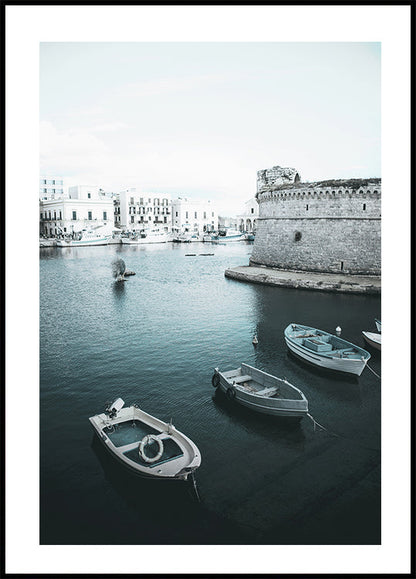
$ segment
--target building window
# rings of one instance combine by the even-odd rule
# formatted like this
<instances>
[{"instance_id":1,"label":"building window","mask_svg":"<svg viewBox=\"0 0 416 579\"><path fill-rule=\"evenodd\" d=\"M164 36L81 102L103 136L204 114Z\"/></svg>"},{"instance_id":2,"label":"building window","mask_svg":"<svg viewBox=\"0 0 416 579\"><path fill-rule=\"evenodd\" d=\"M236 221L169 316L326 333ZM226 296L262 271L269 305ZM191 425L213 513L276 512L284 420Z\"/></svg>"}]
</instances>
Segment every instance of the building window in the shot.
<instances>
[{"instance_id":1,"label":"building window","mask_svg":"<svg viewBox=\"0 0 416 579\"><path fill-rule=\"evenodd\" d=\"M301 240L302 236L301 232L297 231L296 230L294 238L296 242Z\"/></svg>"},{"instance_id":2,"label":"building window","mask_svg":"<svg viewBox=\"0 0 416 579\"><path fill-rule=\"evenodd\" d=\"M203 217L204 215L203 219L204 218L205 221L207 217L206 214L206 212L204 211Z\"/></svg>"},{"instance_id":3,"label":"building window","mask_svg":"<svg viewBox=\"0 0 416 579\"><path fill-rule=\"evenodd\" d=\"M106 221L107 219L107 212L105 211L103 211L103 220Z\"/></svg>"},{"instance_id":4,"label":"building window","mask_svg":"<svg viewBox=\"0 0 416 579\"><path fill-rule=\"evenodd\" d=\"M342 272L344 268L344 263L345 262L341 261L341 265L340 268Z\"/></svg>"},{"instance_id":5,"label":"building window","mask_svg":"<svg viewBox=\"0 0 416 579\"><path fill-rule=\"evenodd\" d=\"M92 213L90 210L88 213L88 220L92 220Z\"/></svg>"},{"instance_id":6,"label":"building window","mask_svg":"<svg viewBox=\"0 0 416 579\"><path fill-rule=\"evenodd\" d=\"M364 202L363 207L364 212L366 209L366 205Z\"/></svg>"},{"instance_id":7,"label":"building window","mask_svg":"<svg viewBox=\"0 0 416 579\"><path fill-rule=\"evenodd\" d=\"M306 208L306 210L307 212L309 207L307 203Z\"/></svg>"},{"instance_id":8,"label":"building window","mask_svg":"<svg viewBox=\"0 0 416 579\"><path fill-rule=\"evenodd\" d=\"M186 211L186 219L188 219L188 211Z\"/></svg>"},{"instance_id":9,"label":"building window","mask_svg":"<svg viewBox=\"0 0 416 579\"><path fill-rule=\"evenodd\" d=\"M88 193L87 196L89 200L91 197L91 193Z\"/></svg>"},{"instance_id":10,"label":"building window","mask_svg":"<svg viewBox=\"0 0 416 579\"><path fill-rule=\"evenodd\" d=\"M59 214L59 219L62 220L62 212L60 209Z\"/></svg>"},{"instance_id":11,"label":"building window","mask_svg":"<svg viewBox=\"0 0 416 579\"><path fill-rule=\"evenodd\" d=\"M197 212L194 213L194 218L197 219Z\"/></svg>"},{"instance_id":12,"label":"building window","mask_svg":"<svg viewBox=\"0 0 416 579\"><path fill-rule=\"evenodd\" d=\"M131 222L133 225L134 221L134 217L132 214L131 218Z\"/></svg>"},{"instance_id":13,"label":"building window","mask_svg":"<svg viewBox=\"0 0 416 579\"><path fill-rule=\"evenodd\" d=\"M251 212L253 215L254 211L254 208L251 208Z\"/></svg>"},{"instance_id":14,"label":"building window","mask_svg":"<svg viewBox=\"0 0 416 579\"><path fill-rule=\"evenodd\" d=\"M134 199L132 196L130 199L130 204L134 204Z\"/></svg>"},{"instance_id":15,"label":"building window","mask_svg":"<svg viewBox=\"0 0 416 579\"><path fill-rule=\"evenodd\" d=\"M77 216L76 211L72 211L72 220L76 220L77 218Z\"/></svg>"},{"instance_id":16,"label":"building window","mask_svg":"<svg viewBox=\"0 0 416 579\"><path fill-rule=\"evenodd\" d=\"M175 215L177 217L178 217L178 213L176 210Z\"/></svg>"}]
</instances>

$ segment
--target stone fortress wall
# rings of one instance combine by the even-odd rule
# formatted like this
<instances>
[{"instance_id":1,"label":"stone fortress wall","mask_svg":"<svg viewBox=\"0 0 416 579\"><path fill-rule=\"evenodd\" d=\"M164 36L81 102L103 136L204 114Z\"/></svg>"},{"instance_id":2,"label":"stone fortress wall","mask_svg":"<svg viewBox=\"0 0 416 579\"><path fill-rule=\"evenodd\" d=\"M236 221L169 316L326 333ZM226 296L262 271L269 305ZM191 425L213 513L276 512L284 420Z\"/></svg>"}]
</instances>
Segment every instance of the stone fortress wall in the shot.
<instances>
[{"instance_id":1,"label":"stone fortress wall","mask_svg":"<svg viewBox=\"0 0 416 579\"><path fill-rule=\"evenodd\" d=\"M258 172L257 195L259 206L256 237L250 262L254 266L262 265L279 269L367 275L381 275L381 178L322 181L313 183L302 183L298 172L291 168L275 167Z\"/></svg>"}]
</instances>

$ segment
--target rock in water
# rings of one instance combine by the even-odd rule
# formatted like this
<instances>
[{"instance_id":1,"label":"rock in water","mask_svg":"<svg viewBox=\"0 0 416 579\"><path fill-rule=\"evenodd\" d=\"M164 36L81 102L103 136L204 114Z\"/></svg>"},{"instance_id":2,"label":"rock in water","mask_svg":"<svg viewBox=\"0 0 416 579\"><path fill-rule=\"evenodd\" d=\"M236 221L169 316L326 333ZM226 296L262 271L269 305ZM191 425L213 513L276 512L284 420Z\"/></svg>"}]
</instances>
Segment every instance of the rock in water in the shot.
<instances>
[{"instance_id":1,"label":"rock in water","mask_svg":"<svg viewBox=\"0 0 416 579\"><path fill-rule=\"evenodd\" d=\"M126 270L126 266L124 260L120 259L122 258L118 258L113 260L112 265L113 277L117 279L117 281L120 281L124 279L124 274Z\"/></svg>"}]
</instances>

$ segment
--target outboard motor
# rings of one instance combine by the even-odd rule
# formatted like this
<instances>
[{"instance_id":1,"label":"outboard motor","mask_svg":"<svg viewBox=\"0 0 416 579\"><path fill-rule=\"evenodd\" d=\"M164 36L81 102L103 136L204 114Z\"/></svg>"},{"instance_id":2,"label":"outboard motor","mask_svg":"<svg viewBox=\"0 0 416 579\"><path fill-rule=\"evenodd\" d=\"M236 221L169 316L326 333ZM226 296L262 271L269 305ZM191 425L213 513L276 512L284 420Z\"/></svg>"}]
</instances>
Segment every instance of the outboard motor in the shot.
<instances>
[{"instance_id":1,"label":"outboard motor","mask_svg":"<svg viewBox=\"0 0 416 579\"><path fill-rule=\"evenodd\" d=\"M118 411L124 406L124 402L121 398L117 398L114 402L107 410L109 413L109 418L114 418L117 414Z\"/></svg>"}]
</instances>

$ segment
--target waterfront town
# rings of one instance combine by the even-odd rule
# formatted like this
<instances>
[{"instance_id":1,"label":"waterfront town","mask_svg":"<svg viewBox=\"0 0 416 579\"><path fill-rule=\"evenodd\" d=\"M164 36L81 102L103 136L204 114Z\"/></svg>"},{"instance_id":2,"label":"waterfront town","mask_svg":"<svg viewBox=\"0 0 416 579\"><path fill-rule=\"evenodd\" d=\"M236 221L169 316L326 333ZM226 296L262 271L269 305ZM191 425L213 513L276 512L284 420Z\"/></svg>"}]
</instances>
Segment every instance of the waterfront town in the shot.
<instances>
[{"instance_id":1,"label":"waterfront town","mask_svg":"<svg viewBox=\"0 0 416 579\"><path fill-rule=\"evenodd\" d=\"M156 242L156 231L160 241L172 240L185 241L189 239L202 241L204 236L220 232L225 233L228 229L236 230L241 234L251 235L255 232L258 204L255 198L249 199L242 208L236 208L236 218L222 217L212 201L198 199L188 196L178 196L174 198L169 194L143 192L136 188L128 188L116 193L103 191L98 185L80 185L65 187L64 177L48 176L41 176L39 193L40 209L40 230L41 246L54 245L58 239L75 239L82 231L90 232L120 241L120 234L133 236L140 234L143 240ZM149 232L153 233L153 238L149 237Z\"/></svg>"},{"instance_id":2,"label":"waterfront town","mask_svg":"<svg viewBox=\"0 0 416 579\"><path fill-rule=\"evenodd\" d=\"M175 242L199 242L255 241L249 265L225 270L226 277L249 282L308 289L381 294L381 178L353 179L333 179L316 182L303 182L297 168L276 166L257 171L257 191L234 218L220 216L214 202L183 196L172 198L170 194L146 193L134 188L128 188L117 193L104 191L97 186L77 185L64 189L64 178L40 177L40 247L59 247L105 245L115 243L134 245ZM332 244L325 243L330 236Z\"/></svg>"}]
</instances>

